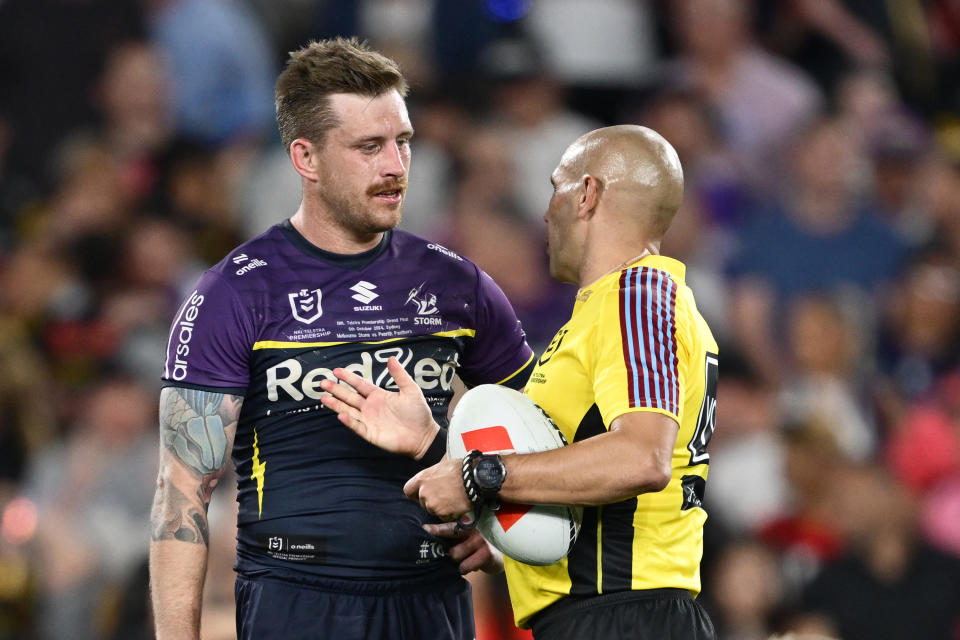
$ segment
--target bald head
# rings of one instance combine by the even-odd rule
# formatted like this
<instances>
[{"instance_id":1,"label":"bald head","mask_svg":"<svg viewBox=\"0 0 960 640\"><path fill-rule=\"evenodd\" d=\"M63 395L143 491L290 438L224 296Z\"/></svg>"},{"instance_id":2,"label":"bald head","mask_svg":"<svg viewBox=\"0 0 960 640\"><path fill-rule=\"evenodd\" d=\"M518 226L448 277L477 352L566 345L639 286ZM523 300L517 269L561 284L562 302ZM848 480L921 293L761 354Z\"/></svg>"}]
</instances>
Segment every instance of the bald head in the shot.
<instances>
[{"instance_id":1,"label":"bald head","mask_svg":"<svg viewBox=\"0 0 960 640\"><path fill-rule=\"evenodd\" d=\"M630 216L654 238L663 237L683 199L683 175L678 156L672 146L659 134L648 128L635 125L619 125L594 130L580 137L564 152L558 169L573 181L578 181L582 176L589 175L598 180L601 186L603 199L622 215Z\"/></svg>"}]
</instances>

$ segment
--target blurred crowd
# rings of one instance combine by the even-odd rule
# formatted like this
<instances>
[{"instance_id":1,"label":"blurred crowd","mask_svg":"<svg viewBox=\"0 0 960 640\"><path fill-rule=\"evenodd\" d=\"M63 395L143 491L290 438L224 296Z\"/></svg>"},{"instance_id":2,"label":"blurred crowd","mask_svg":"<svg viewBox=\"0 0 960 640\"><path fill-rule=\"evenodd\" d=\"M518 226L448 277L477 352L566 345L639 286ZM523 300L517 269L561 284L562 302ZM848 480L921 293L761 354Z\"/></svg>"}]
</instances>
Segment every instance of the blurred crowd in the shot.
<instances>
[{"instance_id":1,"label":"blurred crowd","mask_svg":"<svg viewBox=\"0 0 960 640\"><path fill-rule=\"evenodd\" d=\"M150 639L145 566L157 452L157 392L169 322L192 280L235 245L294 213L301 193L273 121L272 84L288 52L312 38L357 34L400 61L413 87L409 101L416 134L403 227L459 251L486 269L511 299L535 349L542 349L570 312L574 290L550 281L545 264L543 213L550 195L549 176L567 143L605 123L641 123L656 129L674 145L684 165L687 195L662 251L687 263L690 284L721 345L718 421L711 452L702 596L724 640L758 640L793 632L852 640L889 638L960 639L960 1L948 0L0 0L0 639ZM211 563L205 603L205 639L233 638L233 495L221 487L211 507ZM474 576L478 640L529 637L513 628L502 577Z\"/></svg>"}]
</instances>

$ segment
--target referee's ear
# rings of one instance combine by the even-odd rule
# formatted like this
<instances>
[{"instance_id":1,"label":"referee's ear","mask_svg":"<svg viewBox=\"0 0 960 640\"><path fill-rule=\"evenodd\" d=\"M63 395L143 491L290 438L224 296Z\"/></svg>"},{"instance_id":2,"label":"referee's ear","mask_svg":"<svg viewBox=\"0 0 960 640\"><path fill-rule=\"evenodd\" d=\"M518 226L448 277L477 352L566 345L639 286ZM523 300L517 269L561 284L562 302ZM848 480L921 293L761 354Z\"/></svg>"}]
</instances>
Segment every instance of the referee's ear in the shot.
<instances>
[{"instance_id":1,"label":"referee's ear","mask_svg":"<svg viewBox=\"0 0 960 640\"><path fill-rule=\"evenodd\" d=\"M320 161L319 148L306 138L297 138L290 144L289 153L292 163L296 171L304 178L312 182L317 182L317 169Z\"/></svg>"},{"instance_id":2,"label":"referee's ear","mask_svg":"<svg viewBox=\"0 0 960 640\"><path fill-rule=\"evenodd\" d=\"M596 177L585 173L580 182L580 195L578 203L578 217L585 220L590 219L593 215L599 202L603 189L603 183Z\"/></svg>"}]
</instances>

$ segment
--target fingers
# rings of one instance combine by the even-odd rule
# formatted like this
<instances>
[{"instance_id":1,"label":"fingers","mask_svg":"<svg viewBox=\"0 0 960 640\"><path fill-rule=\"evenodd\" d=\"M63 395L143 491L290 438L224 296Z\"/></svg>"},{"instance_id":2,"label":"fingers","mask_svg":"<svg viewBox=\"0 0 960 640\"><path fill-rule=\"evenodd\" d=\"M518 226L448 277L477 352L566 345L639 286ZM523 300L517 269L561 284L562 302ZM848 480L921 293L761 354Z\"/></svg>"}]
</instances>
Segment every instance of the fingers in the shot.
<instances>
[{"instance_id":1,"label":"fingers","mask_svg":"<svg viewBox=\"0 0 960 640\"><path fill-rule=\"evenodd\" d=\"M475 530L454 532L455 522L438 524L424 524L423 529L432 535L439 537L452 539L461 541L448 549L447 554L449 558L458 564L460 573L464 574L478 570L483 570L489 572L496 572L503 562L497 558L498 552L490 547L480 533Z\"/></svg>"},{"instance_id":2,"label":"fingers","mask_svg":"<svg viewBox=\"0 0 960 640\"><path fill-rule=\"evenodd\" d=\"M326 407L337 414L338 419L353 430L357 430L362 424L359 411L349 404L330 395L325 395L320 398L321 403Z\"/></svg>"},{"instance_id":3,"label":"fingers","mask_svg":"<svg viewBox=\"0 0 960 640\"><path fill-rule=\"evenodd\" d=\"M486 568L490 561L490 555L485 546L473 553L459 563L459 570L461 574L465 574Z\"/></svg>"},{"instance_id":4,"label":"fingers","mask_svg":"<svg viewBox=\"0 0 960 640\"><path fill-rule=\"evenodd\" d=\"M355 408L360 408L364 400L366 394L362 395L353 389L344 384L340 384L334 380L325 379L320 382L321 388L345 404ZM329 396L321 395L321 401L324 405L332 408L332 405L327 404L326 400Z\"/></svg>"},{"instance_id":5,"label":"fingers","mask_svg":"<svg viewBox=\"0 0 960 640\"><path fill-rule=\"evenodd\" d=\"M353 406L331 395L323 395L320 399L321 404L337 414L347 413L349 409L353 408ZM332 386L337 386L334 382Z\"/></svg>"},{"instance_id":6,"label":"fingers","mask_svg":"<svg viewBox=\"0 0 960 640\"><path fill-rule=\"evenodd\" d=\"M416 502L419 502L419 496L420 486L422 482L422 478L421 477L426 470L425 470L418 473L407 481L403 487L403 491L407 498Z\"/></svg>"},{"instance_id":7,"label":"fingers","mask_svg":"<svg viewBox=\"0 0 960 640\"><path fill-rule=\"evenodd\" d=\"M451 547L448 551L448 556L453 560L459 563L466 560L479 551L486 548L486 543L478 532L468 536L461 542Z\"/></svg>"},{"instance_id":8,"label":"fingers","mask_svg":"<svg viewBox=\"0 0 960 640\"><path fill-rule=\"evenodd\" d=\"M461 540L465 538L469 535L468 531L461 528L457 528L457 522L447 522L439 524L424 524L423 527L425 531L433 536Z\"/></svg>"},{"instance_id":9,"label":"fingers","mask_svg":"<svg viewBox=\"0 0 960 640\"><path fill-rule=\"evenodd\" d=\"M460 573L464 574L478 570L482 570L488 573L497 573L503 570L503 563L502 554L494 548L476 531L472 531L463 542L452 547L448 551L449 557L459 564Z\"/></svg>"},{"instance_id":10,"label":"fingers","mask_svg":"<svg viewBox=\"0 0 960 640\"><path fill-rule=\"evenodd\" d=\"M396 357L392 356L388 359L387 366L388 370L391 376L398 386L398 389L402 392L416 391L418 393L422 394L422 392L414 380L405 370Z\"/></svg>"},{"instance_id":11,"label":"fingers","mask_svg":"<svg viewBox=\"0 0 960 640\"><path fill-rule=\"evenodd\" d=\"M340 368L335 368L332 373L339 379L353 387L359 395L365 398L378 388L375 384L348 370ZM328 389L321 382L321 387L334 394L334 389Z\"/></svg>"}]
</instances>

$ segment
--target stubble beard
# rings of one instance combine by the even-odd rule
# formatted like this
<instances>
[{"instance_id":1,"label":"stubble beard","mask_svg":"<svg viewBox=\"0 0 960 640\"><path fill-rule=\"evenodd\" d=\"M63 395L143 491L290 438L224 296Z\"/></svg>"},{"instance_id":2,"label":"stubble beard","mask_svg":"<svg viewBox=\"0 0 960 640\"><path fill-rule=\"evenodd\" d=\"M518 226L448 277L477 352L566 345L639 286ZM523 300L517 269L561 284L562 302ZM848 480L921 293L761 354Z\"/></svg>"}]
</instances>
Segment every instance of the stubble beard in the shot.
<instances>
[{"instance_id":1,"label":"stubble beard","mask_svg":"<svg viewBox=\"0 0 960 640\"><path fill-rule=\"evenodd\" d=\"M342 229L359 238L368 237L391 230L400 223L402 216L402 201L394 210L384 209L383 213L379 213L375 210L376 204L367 201L369 197L366 193L361 197L326 193L323 198L332 214L334 223Z\"/></svg>"}]
</instances>

